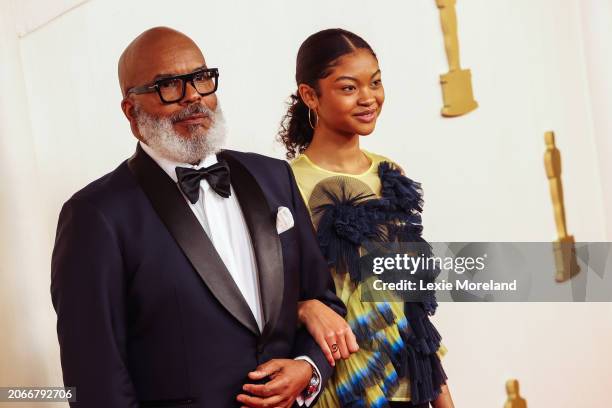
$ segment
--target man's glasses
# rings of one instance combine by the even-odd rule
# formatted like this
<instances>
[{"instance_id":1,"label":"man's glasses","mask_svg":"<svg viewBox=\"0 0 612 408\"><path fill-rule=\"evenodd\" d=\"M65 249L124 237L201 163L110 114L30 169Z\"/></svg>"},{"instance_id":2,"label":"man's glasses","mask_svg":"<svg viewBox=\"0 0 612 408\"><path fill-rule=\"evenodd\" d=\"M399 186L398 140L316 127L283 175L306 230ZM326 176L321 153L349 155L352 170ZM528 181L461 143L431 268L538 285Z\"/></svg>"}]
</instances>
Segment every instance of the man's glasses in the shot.
<instances>
[{"instance_id":1,"label":"man's glasses","mask_svg":"<svg viewBox=\"0 0 612 408\"><path fill-rule=\"evenodd\" d=\"M141 94L157 92L162 102L166 104L174 103L183 99L186 91L186 83L189 82L201 97L212 94L217 91L219 73L217 68L204 68L188 74L178 75L159 79L148 85L130 88L127 93Z\"/></svg>"}]
</instances>

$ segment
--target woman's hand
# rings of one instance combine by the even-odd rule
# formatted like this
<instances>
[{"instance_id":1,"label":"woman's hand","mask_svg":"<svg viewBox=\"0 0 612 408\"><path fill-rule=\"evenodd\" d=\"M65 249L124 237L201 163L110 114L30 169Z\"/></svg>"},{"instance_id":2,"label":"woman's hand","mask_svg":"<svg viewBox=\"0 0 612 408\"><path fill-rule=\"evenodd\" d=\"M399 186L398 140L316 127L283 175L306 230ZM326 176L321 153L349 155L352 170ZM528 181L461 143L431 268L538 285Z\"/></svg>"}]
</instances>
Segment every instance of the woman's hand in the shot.
<instances>
[{"instance_id":1,"label":"woman's hand","mask_svg":"<svg viewBox=\"0 0 612 408\"><path fill-rule=\"evenodd\" d=\"M341 358L348 359L351 353L357 352L359 348L355 337L349 325L343 318L330 308L318 300L299 301L298 308L298 319L304 324L311 335L321 348L331 366L335 366L335 361Z\"/></svg>"},{"instance_id":2,"label":"woman's hand","mask_svg":"<svg viewBox=\"0 0 612 408\"><path fill-rule=\"evenodd\" d=\"M437 399L432 402L432 406L435 408L454 408L454 404L452 400L450 392L447 385L445 383L441 388L441 392Z\"/></svg>"}]
</instances>

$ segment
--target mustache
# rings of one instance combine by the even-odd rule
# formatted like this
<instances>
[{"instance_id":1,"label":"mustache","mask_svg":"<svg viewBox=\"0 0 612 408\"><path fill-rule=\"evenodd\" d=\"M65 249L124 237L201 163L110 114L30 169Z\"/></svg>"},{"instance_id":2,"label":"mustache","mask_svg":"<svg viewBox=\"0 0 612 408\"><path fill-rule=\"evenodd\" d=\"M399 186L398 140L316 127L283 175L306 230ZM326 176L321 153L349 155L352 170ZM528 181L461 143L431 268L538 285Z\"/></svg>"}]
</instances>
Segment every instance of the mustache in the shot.
<instances>
[{"instance_id":1,"label":"mustache","mask_svg":"<svg viewBox=\"0 0 612 408\"><path fill-rule=\"evenodd\" d=\"M203 105L199 103L195 103L190 105L179 111L173 114L169 118L172 123L177 123L175 122L181 121L195 114L203 114L211 118L214 114L214 111Z\"/></svg>"}]
</instances>

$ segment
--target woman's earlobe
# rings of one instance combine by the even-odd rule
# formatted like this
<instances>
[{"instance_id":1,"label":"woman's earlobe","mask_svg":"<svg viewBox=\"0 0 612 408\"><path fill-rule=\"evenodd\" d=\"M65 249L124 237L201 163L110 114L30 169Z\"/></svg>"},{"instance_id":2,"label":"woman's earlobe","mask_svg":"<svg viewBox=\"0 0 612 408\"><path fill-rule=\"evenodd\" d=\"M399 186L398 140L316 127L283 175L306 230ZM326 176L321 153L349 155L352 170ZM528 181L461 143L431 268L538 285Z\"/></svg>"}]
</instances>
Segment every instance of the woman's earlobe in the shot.
<instances>
[{"instance_id":1,"label":"woman's earlobe","mask_svg":"<svg viewBox=\"0 0 612 408\"><path fill-rule=\"evenodd\" d=\"M300 84L298 87L298 95L307 106L311 109L316 109L316 94L314 90L309 85L305 84Z\"/></svg>"}]
</instances>

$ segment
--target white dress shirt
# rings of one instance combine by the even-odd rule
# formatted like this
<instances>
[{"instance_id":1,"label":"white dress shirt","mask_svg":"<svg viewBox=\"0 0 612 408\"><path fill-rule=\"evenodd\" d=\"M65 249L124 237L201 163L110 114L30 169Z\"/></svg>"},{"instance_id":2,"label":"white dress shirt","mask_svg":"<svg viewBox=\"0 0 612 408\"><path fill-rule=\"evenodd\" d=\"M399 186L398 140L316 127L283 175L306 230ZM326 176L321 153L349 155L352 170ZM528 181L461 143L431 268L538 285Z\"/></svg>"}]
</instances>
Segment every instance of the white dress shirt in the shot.
<instances>
[{"instance_id":1,"label":"white dress shirt","mask_svg":"<svg viewBox=\"0 0 612 408\"><path fill-rule=\"evenodd\" d=\"M202 226L246 301L254 316L260 331L263 331L263 314L256 259L248 227L233 188L230 197L226 198L219 196L210 186L204 178L200 182L199 200L193 204L184 196L187 203ZM200 161L197 165L175 162L162 156L144 143L140 142L142 148L174 182L178 184L178 178L175 171L176 167L183 167L197 169L210 166L218 162L215 154L210 155ZM305 404L309 406L321 389L320 385L318 391L305 401L299 397L297 401L299 405ZM321 379L319 370L311 359L306 356L300 356L295 359L304 359L313 366Z\"/></svg>"}]
</instances>

